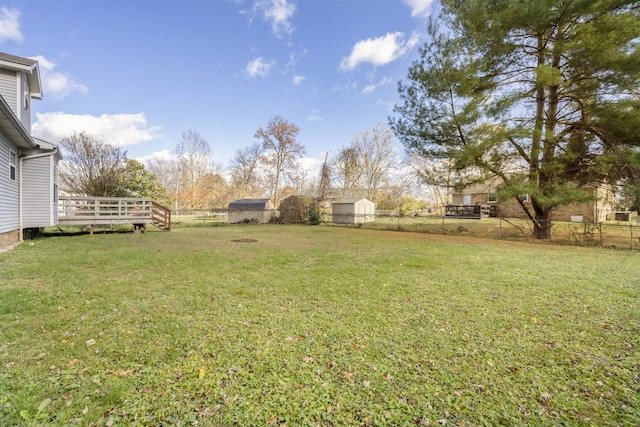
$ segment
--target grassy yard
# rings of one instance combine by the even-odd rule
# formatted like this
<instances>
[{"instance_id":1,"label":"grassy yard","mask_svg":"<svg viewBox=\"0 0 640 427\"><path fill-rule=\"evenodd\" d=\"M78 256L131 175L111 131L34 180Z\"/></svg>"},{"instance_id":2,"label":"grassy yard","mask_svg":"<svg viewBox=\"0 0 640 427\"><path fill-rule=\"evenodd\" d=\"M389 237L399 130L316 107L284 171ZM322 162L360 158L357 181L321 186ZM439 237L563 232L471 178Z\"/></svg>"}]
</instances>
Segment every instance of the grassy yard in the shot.
<instances>
[{"instance_id":1,"label":"grassy yard","mask_svg":"<svg viewBox=\"0 0 640 427\"><path fill-rule=\"evenodd\" d=\"M248 425L252 426L445 425L640 425L640 257L634 252L426 234L320 226L238 226L182 224L169 233L87 235L50 238L27 242L0 257L0 425Z\"/></svg>"}]
</instances>

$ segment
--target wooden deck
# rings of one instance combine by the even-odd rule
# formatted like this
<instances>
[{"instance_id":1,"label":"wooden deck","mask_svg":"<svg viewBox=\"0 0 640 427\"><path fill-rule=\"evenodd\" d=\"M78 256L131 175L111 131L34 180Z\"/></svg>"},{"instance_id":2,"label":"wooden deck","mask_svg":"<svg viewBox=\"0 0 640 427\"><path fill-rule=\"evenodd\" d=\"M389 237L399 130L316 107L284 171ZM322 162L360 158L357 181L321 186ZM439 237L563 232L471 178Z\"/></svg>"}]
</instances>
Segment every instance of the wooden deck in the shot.
<instances>
[{"instance_id":1,"label":"wooden deck","mask_svg":"<svg viewBox=\"0 0 640 427\"><path fill-rule=\"evenodd\" d=\"M445 208L445 217L448 217L464 219L478 219L487 218L491 216L491 207L488 205L447 205Z\"/></svg>"},{"instance_id":2,"label":"wooden deck","mask_svg":"<svg viewBox=\"0 0 640 427\"><path fill-rule=\"evenodd\" d=\"M132 224L141 229L149 223L168 232L171 227L171 211L150 199L136 198L83 197L60 196L58 204L58 225L83 225L90 226L124 224Z\"/></svg>"}]
</instances>

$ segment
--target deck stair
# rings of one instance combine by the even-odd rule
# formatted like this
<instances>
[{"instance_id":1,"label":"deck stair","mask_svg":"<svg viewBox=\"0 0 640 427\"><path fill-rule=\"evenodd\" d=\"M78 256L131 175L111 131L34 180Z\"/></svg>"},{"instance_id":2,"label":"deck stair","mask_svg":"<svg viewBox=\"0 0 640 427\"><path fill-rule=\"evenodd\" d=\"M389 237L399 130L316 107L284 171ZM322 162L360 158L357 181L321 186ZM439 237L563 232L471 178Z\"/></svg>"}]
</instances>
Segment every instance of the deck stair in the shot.
<instances>
[{"instance_id":1,"label":"deck stair","mask_svg":"<svg viewBox=\"0 0 640 427\"><path fill-rule=\"evenodd\" d=\"M152 224L158 228L164 231L171 231L171 211L167 208L152 201Z\"/></svg>"}]
</instances>

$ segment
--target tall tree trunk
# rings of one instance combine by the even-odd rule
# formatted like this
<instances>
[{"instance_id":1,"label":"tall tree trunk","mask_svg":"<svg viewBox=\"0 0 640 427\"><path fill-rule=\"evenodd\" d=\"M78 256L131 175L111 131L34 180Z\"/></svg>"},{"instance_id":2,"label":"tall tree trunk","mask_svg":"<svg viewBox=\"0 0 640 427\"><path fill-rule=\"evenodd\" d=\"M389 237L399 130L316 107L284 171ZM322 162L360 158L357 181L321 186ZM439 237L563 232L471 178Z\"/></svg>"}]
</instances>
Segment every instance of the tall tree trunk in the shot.
<instances>
[{"instance_id":1,"label":"tall tree trunk","mask_svg":"<svg viewBox=\"0 0 640 427\"><path fill-rule=\"evenodd\" d=\"M534 238L539 239L551 239L551 229L552 225L551 220L551 209L541 209L540 211L536 210L535 220L533 221L534 227L533 234Z\"/></svg>"}]
</instances>

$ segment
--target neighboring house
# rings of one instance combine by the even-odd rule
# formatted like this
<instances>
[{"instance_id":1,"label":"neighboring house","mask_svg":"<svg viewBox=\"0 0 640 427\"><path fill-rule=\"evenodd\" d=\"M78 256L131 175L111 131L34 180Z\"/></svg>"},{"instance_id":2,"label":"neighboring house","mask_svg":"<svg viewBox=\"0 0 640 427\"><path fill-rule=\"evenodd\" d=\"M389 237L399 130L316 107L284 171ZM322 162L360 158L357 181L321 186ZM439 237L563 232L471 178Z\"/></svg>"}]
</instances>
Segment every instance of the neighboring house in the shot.
<instances>
[{"instance_id":1,"label":"neighboring house","mask_svg":"<svg viewBox=\"0 0 640 427\"><path fill-rule=\"evenodd\" d=\"M583 190L593 196L591 201L579 203L572 203L558 207L553 210L551 220L556 221L573 221L598 223L610 218L615 208L615 194L613 189L610 185L596 184L583 186ZM497 179L490 182L473 185L459 192L451 194L451 206L470 206L481 205L490 207L491 216L506 218L527 218L526 214L516 198L510 198L506 200L499 200L497 190L502 181ZM530 198L528 194L518 196L528 208L533 212Z\"/></svg>"},{"instance_id":2,"label":"neighboring house","mask_svg":"<svg viewBox=\"0 0 640 427\"><path fill-rule=\"evenodd\" d=\"M348 224L375 222L375 203L365 198L356 198L352 199L338 199L333 201L331 205L332 213L332 219L333 223Z\"/></svg>"},{"instance_id":3,"label":"neighboring house","mask_svg":"<svg viewBox=\"0 0 640 427\"><path fill-rule=\"evenodd\" d=\"M54 225L57 221L57 180L58 162L62 158L55 145L35 138L31 135L31 99L42 99L41 83L38 62L31 59L0 53L0 247L7 246L22 240L24 229L37 228Z\"/></svg>"},{"instance_id":4,"label":"neighboring house","mask_svg":"<svg viewBox=\"0 0 640 427\"><path fill-rule=\"evenodd\" d=\"M269 199L238 199L229 203L228 208L227 222L230 224L239 223L257 223L261 224L268 223L275 217L275 211L273 205Z\"/></svg>"}]
</instances>

